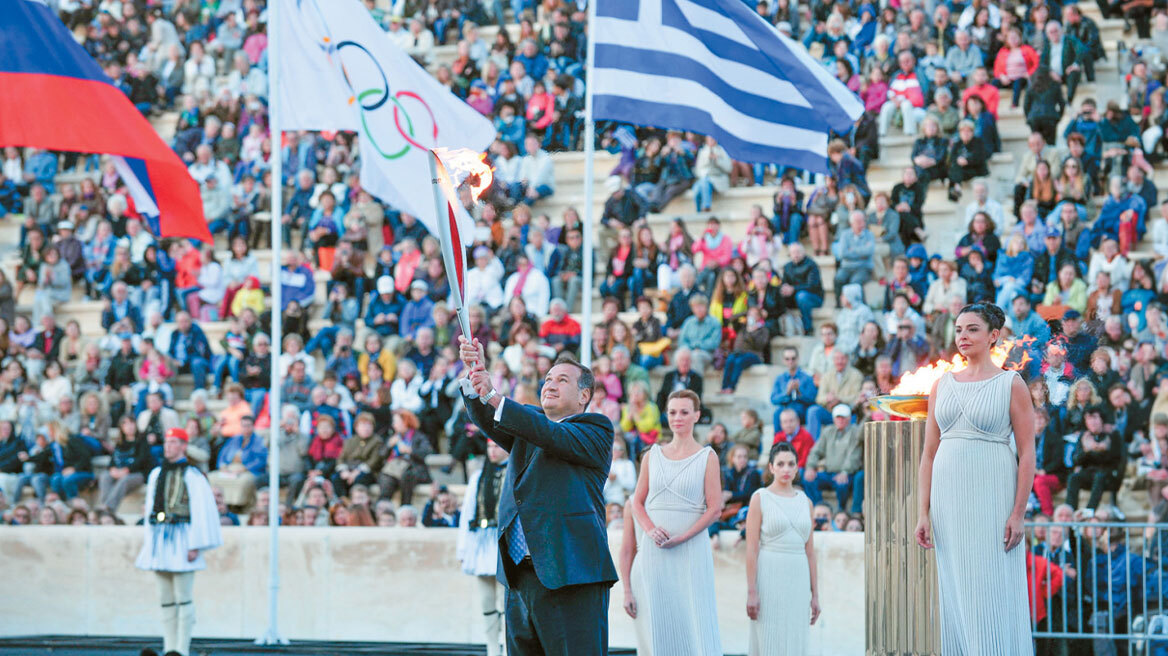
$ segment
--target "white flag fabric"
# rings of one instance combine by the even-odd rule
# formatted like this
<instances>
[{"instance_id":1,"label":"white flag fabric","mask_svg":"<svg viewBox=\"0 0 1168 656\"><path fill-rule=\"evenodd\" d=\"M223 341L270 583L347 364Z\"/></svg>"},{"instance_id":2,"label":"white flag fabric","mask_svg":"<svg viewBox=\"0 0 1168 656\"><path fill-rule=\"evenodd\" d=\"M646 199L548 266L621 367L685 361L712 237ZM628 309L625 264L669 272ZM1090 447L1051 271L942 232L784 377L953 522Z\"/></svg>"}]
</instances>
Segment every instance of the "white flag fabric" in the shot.
<instances>
[{"instance_id":1,"label":"white flag fabric","mask_svg":"<svg viewBox=\"0 0 1168 656\"><path fill-rule=\"evenodd\" d=\"M457 97L393 43L358 0L274 0L282 3L279 12L279 51L269 54L280 68L279 87L271 94L280 107L282 130L340 130L357 132L360 136L361 186L379 199L418 218L432 235L438 236L438 221L446 218L437 214L428 163L429 150L436 147L461 148L484 151L496 136L492 122Z\"/></svg>"}]
</instances>

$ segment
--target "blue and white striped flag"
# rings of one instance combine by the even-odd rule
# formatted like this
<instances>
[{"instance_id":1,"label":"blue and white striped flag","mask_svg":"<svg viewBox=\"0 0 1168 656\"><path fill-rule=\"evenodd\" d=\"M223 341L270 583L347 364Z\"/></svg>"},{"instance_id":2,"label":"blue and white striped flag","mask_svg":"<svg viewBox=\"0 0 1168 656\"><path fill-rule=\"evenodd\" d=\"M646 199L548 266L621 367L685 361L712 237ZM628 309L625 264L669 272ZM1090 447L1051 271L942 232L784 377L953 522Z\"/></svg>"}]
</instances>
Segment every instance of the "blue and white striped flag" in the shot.
<instances>
[{"instance_id":1,"label":"blue and white striped flag","mask_svg":"<svg viewBox=\"0 0 1168 656\"><path fill-rule=\"evenodd\" d=\"M731 157L741 161L782 164L816 172L827 172L826 150L829 131L847 132L863 112L863 103L798 43L786 38L740 0L597 0L593 35L596 40L595 63L591 76L595 120L607 119L697 132L715 137Z\"/></svg>"}]
</instances>

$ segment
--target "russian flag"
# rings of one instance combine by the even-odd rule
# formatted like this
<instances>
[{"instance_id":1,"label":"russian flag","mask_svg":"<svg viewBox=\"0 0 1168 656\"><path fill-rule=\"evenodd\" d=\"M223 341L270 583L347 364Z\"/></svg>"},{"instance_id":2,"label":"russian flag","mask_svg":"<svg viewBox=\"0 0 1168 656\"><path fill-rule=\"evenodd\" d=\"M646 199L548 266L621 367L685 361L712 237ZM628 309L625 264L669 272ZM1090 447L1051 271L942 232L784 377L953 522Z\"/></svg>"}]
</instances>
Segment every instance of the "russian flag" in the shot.
<instances>
[{"instance_id":1,"label":"russian flag","mask_svg":"<svg viewBox=\"0 0 1168 656\"><path fill-rule=\"evenodd\" d=\"M115 155L114 161L140 213L157 216L159 237L187 237L210 242L211 238L203 213L199 189L181 159L168 147L142 115L73 38L53 12L42 0L0 0L0 115L0 146L34 147L52 150Z\"/></svg>"}]
</instances>

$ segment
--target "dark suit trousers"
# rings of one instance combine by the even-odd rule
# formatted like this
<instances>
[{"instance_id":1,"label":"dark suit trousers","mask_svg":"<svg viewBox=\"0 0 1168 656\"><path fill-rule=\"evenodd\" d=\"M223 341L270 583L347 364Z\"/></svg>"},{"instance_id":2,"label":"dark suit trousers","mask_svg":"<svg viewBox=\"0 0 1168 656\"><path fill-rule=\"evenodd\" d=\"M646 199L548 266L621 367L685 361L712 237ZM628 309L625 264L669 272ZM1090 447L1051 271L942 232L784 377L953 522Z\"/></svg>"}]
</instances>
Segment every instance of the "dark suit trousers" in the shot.
<instances>
[{"instance_id":1,"label":"dark suit trousers","mask_svg":"<svg viewBox=\"0 0 1168 656\"><path fill-rule=\"evenodd\" d=\"M542 585L532 566L528 562L513 569L514 586L507 589L505 610L507 651L510 656L605 656L608 652L608 618L609 584L601 583L569 586L555 590L549 590Z\"/></svg>"}]
</instances>

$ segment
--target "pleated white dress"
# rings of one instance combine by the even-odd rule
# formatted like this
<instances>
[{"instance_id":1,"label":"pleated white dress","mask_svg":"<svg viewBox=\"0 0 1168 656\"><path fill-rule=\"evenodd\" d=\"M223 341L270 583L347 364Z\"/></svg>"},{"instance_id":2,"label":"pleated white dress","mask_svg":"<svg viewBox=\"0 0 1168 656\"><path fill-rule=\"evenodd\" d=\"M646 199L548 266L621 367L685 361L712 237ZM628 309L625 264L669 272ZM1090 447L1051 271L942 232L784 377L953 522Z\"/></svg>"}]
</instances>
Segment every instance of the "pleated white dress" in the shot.
<instances>
[{"instance_id":1,"label":"pleated white dress","mask_svg":"<svg viewBox=\"0 0 1168 656\"><path fill-rule=\"evenodd\" d=\"M668 549L660 548L643 533L639 539L637 555L631 571L631 582L638 609L638 622L647 626L651 651L638 647L639 656L722 656L715 595L712 547L706 533L702 532L686 542ZM654 524L663 528L672 535L681 534L706 511L704 482L707 463L711 450L708 446L683 460L670 460L662 454L660 446L654 445L649 453L650 473L646 510Z\"/></svg>"},{"instance_id":2,"label":"pleated white dress","mask_svg":"<svg viewBox=\"0 0 1168 656\"><path fill-rule=\"evenodd\" d=\"M1014 505L1018 471L1010 413L1011 388L1016 372L1004 372L983 381L961 382L946 373L938 384L935 415L940 431L940 444L934 461L931 490L931 517L938 567L941 623L941 652L946 656L1029 656L1033 654L1026 583L1024 545L1005 552L1003 544L1005 526Z\"/></svg>"},{"instance_id":3,"label":"pleated white dress","mask_svg":"<svg viewBox=\"0 0 1168 656\"><path fill-rule=\"evenodd\" d=\"M812 529L809 498L800 490L792 497L780 496L763 487L753 494L759 498L762 515L757 575L757 586L759 597L759 619L750 622L749 656L802 656L806 653L810 629L810 604L811 598L809 565L806 553L806 543Z\"/></svg>"}]
</instances>

